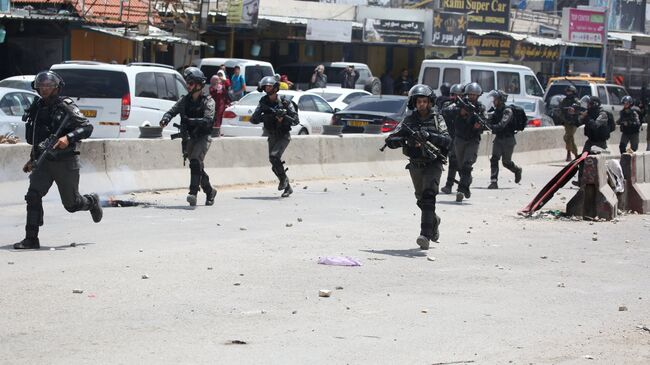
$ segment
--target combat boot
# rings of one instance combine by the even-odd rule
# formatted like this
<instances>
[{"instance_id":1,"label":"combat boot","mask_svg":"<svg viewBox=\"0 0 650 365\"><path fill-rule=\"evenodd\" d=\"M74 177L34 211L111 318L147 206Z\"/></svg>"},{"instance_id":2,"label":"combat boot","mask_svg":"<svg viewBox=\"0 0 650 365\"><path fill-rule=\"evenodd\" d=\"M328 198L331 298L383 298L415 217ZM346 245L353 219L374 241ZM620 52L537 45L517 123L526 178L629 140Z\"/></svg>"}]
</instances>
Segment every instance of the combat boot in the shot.
<instances>
[{"instance_id":1,"label":"combat boot","mask_svg":"<svg viewBox=\"0 0 650 365\"><path fill-rule=\"evenodd\" d=\"M100 203L99 196L95 193L87 195L88 198L92 200L91 205L89 210L92 218L95 223L99 223L102 220L103 216L103 210Z\"/></svg>"},{"instance_id":2,"label":"combat boot","mask_svg":"<svg viewBox=\"0 0 650 365\"><path fill-rule=\"evenodd\" d=\"M456 202L462 202L464 197L464 194L462 192L458 191L457 190L456 197Z\"/></svg>"},{"instance_id":3,"label":"combat boot","mask_svg":"<svg viewBox=\"0 0 650 365\"><path fill-rule=\"evenodd\" d=\"M519 183L521 181L522 177L522 169L520 166L515 172L515 183Z\"/></svg>"},{"instance_id":4,"label":"combat boot","mask_svg":"<svg viewBox=\"0 0 650 365\"><path fill-rule=\"evenodd\" d=\"M420 249L424 250L428 250L430 245L430 241L429 238L423 235L421 235L417 237L416 242L420 248Z\"/></svg>"},{"instance_id":5,"label":"combat boot","mask_svg":"<svg viewBox=\"0 0 650 365\"><path fill-rule=\"evenodd\" d=\"M441 221L441 219L437 214L435 218L436 220L436 222L433 230L433 234L431 239L432 241L437 242L438 241L440 236L439 228Z\"/></svg>"},{"instance_id":6,"label":"combat boot","mask_svg":"<svg viewBox=\"0 0 650 365\"><path fill-rule=\"evenodd\" d=\"M211 206L214 204L215 198L217 194L217 189L213 187L210 193L206 194L206 200L205 205L207 206Z\"/></svg>"},{"instance_id":7,"label":"combat boot","mask_svg":"<svg viewBox=\"0 0 650 365\"><path fill-rule=\"evenodd\" d=\"M445 186L441 188L441 192L445 194L451 194L452 190L452 186L450 185L445 185Z\"/></svg>"},{"instance_id":8,"label":"combat boot","mask_svg":"<svg viewBox=\"0 0 650 365\"><path fill-rule=\"evenodd\" d=\"M279 182L278 189L279 191L286 190L289 185L289 181L287 176L286 175L284 176L279 177L280 181Z\"/></svg>"},{"instance_id":9,"label":"combat boot","mask_svg":"<svg viewBox=\"0 0 650 365\"><path fill-rule=\"evenodd\" d=\"M188 194L186 199L190 206L196 206L197 202L197 195L195 194Z\"/></svg>"},{"instance_id":10,"label":"combat boot","mask_svg":"<svg viewBox=\"0 0 650 365\"><path fill-rule=\"evenodd\" d=\"M491 182L487 188L488 189L498 189L498 185L496 181L492 181L494 182Z\"/></svg>"},{"instance_id":11,"label":"combat boot","mask_svg":"<svg viewBox=\"0 0 650 365\"><path fill-rule=\"evenodd\" d=\"M281 193L281 197L285 198L290 196L293 192L293 190L292 188L288 183L282 194Z\"/></svg>"},{"instance_id":12,"label":"combat boot","mask_svg":"<svg viewBox=\"0 0 650 365\"><path fill-rule=\"evenodd\" d=\"M26 238L19 242L13 245L13 248L18 250L19 249L40 249L40 242L38 238L34 238Z\"/></svg>"}]
</instances>

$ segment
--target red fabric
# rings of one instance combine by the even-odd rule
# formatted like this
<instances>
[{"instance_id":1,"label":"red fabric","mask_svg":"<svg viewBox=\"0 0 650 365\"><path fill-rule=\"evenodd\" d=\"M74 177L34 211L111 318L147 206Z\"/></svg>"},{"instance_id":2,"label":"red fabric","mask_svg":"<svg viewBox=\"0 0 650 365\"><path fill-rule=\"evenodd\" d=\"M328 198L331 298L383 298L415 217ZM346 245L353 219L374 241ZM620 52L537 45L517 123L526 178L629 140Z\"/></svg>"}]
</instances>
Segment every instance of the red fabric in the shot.
<instances>
[{"instance_id":1,"label":"red fabric","mask_svg":"<svg viewBox=\"0 0 650 365\"><path fill-rule=\"evenodd\" d=\"M225 110L230 103L230 100L228 94L228 87L226 83L222 82L223 83L217 83L214 87L210 87L209 90L210 94L215 102L215 117L214 128L220 128L222 121L223 115Z\"/></svg>"}]
</instances>

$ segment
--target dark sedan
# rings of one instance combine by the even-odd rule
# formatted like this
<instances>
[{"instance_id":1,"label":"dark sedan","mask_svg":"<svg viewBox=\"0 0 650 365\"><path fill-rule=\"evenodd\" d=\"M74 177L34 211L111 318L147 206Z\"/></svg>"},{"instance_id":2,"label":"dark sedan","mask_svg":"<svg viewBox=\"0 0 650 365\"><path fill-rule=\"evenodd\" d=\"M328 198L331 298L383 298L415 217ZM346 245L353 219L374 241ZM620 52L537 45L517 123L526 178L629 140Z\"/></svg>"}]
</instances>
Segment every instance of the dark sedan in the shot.
<instances>
[{"instance_id":1,"label":"dark sedan","mask_svg":"<svg viewBox=\"0 0 650 365\"><path fill-rule=\"evenodd\" d=\"M370 95L361 97L355 100L343 110L336 113L332 119L332 125L338 125L343 126L342 133L363 133L366 128L370 126L376 126L381 128L381 132L385 133L393 131L396 127L404 118L407 114L407 102L408 98L404 96Z\"/></svg>"}]
</instances>

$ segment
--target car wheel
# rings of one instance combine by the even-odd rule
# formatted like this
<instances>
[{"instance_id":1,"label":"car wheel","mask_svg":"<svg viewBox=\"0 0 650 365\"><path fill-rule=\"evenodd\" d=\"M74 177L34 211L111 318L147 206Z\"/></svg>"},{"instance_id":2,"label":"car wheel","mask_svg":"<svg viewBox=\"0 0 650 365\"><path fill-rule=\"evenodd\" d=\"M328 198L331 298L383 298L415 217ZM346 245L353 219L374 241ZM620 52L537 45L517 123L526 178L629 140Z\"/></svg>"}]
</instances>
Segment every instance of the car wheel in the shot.
<instances>
[{"instance_id":1,"label":"car wheel","mask_svg":"<svg viewBox=\"0 0 650 365\"><path fill-rule=\"evenodd\" d=\"M302 128L299 132L298 135L308 135L309 133L307 129L306 128Z\"/></svg>"},{"instance_id":2,"label":"car wheel","mask_svg":"<svg viewBox=\"0 0 650 365\"><path fill-rule=\"evenodd\" d=\"M369 79L368 79L365 84L364 86L364 90L369 92L374 95L380 95L382 87L381 86L381 82L377 77L373 77Z\"/></svg>"}]
</instances>

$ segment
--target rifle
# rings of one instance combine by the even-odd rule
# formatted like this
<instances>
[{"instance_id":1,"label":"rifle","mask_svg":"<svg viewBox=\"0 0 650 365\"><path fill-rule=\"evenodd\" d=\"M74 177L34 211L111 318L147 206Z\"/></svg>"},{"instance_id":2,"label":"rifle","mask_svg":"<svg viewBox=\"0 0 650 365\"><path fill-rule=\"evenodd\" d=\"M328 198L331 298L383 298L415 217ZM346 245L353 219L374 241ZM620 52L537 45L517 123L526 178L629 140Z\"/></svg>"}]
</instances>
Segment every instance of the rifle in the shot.
<instances>
[{"instance_id":1,"label":"rifle","mask_svg":"<svg viewBox=\"0 0 650 365\"><path fill-rule=\"evenodd\" d=\"M176 139L181 138L181 147L183 158L183 166L185 166L186 161L188 157L187 148L187 144L189 140L189 133L187 127L185 123L177 124L179 123L173 123L173 127L180 129L178 133L173 134L170 136L172 140Z\"/></svg>"},{"instance_id":2,"label":"rifle","mask_svg":"<svg viewBox=\"0 0 650 365\"><path fill-rule=\"evenodd\" d=\"M403 121L398 128L403 128L409 135L405 138L414 140L420 147L424 155L433 160L439 159L441 163L445 164L447 163L447 159L440 149L431 142L423 138L419 133L415 131L405 123ZM380 149L381 152L384 152L387 145L386 142Z\"/></svg>"},{"instance_id":3,"label":"rifle","mask_svg":"<svg viewBox=\"0 0 650 365\"><path fill-rule=\"evenodd\" d=\"M262 103L259 104L261 110L264 114L268 113L273 115L276 118L285 118L289 119L292 126L299 124L299 121L297 121L290 117L287 117L287 109L282 107L279 105L272 107Z\"/></svg>"},{"instance_id":4,"label":"rifle","mask_svg":"<svg viewBox=\"0 0 650 365\"><path fill-rule=\"evenodd\" d=\"M44 160L49 156L53 159L60 155L60 152L55 151L53 147L57 142L60 137L59 136L67 126L68 122L70 119L70 115L67 114L59 126L56 132L47 137L45 140L38 144L37 148L42 151L39 157L33 165L34 169L38 169L42 165Z\"/></svg>"},{"instance_id":5,"label":"rifle","mask_svg":"<svg viewBox=\"0 0 650 365\"><path fill-rule=\"evenodd\" d=\"M489 125L488 121L482 114L477 106L473 104L468 100L464 98L460 97L456 99L461 105L461 106L465 108L472 114L477 117L479 123L483 128L487 130L492 131L492 129Z\"/></svg>"}]
</instances>

